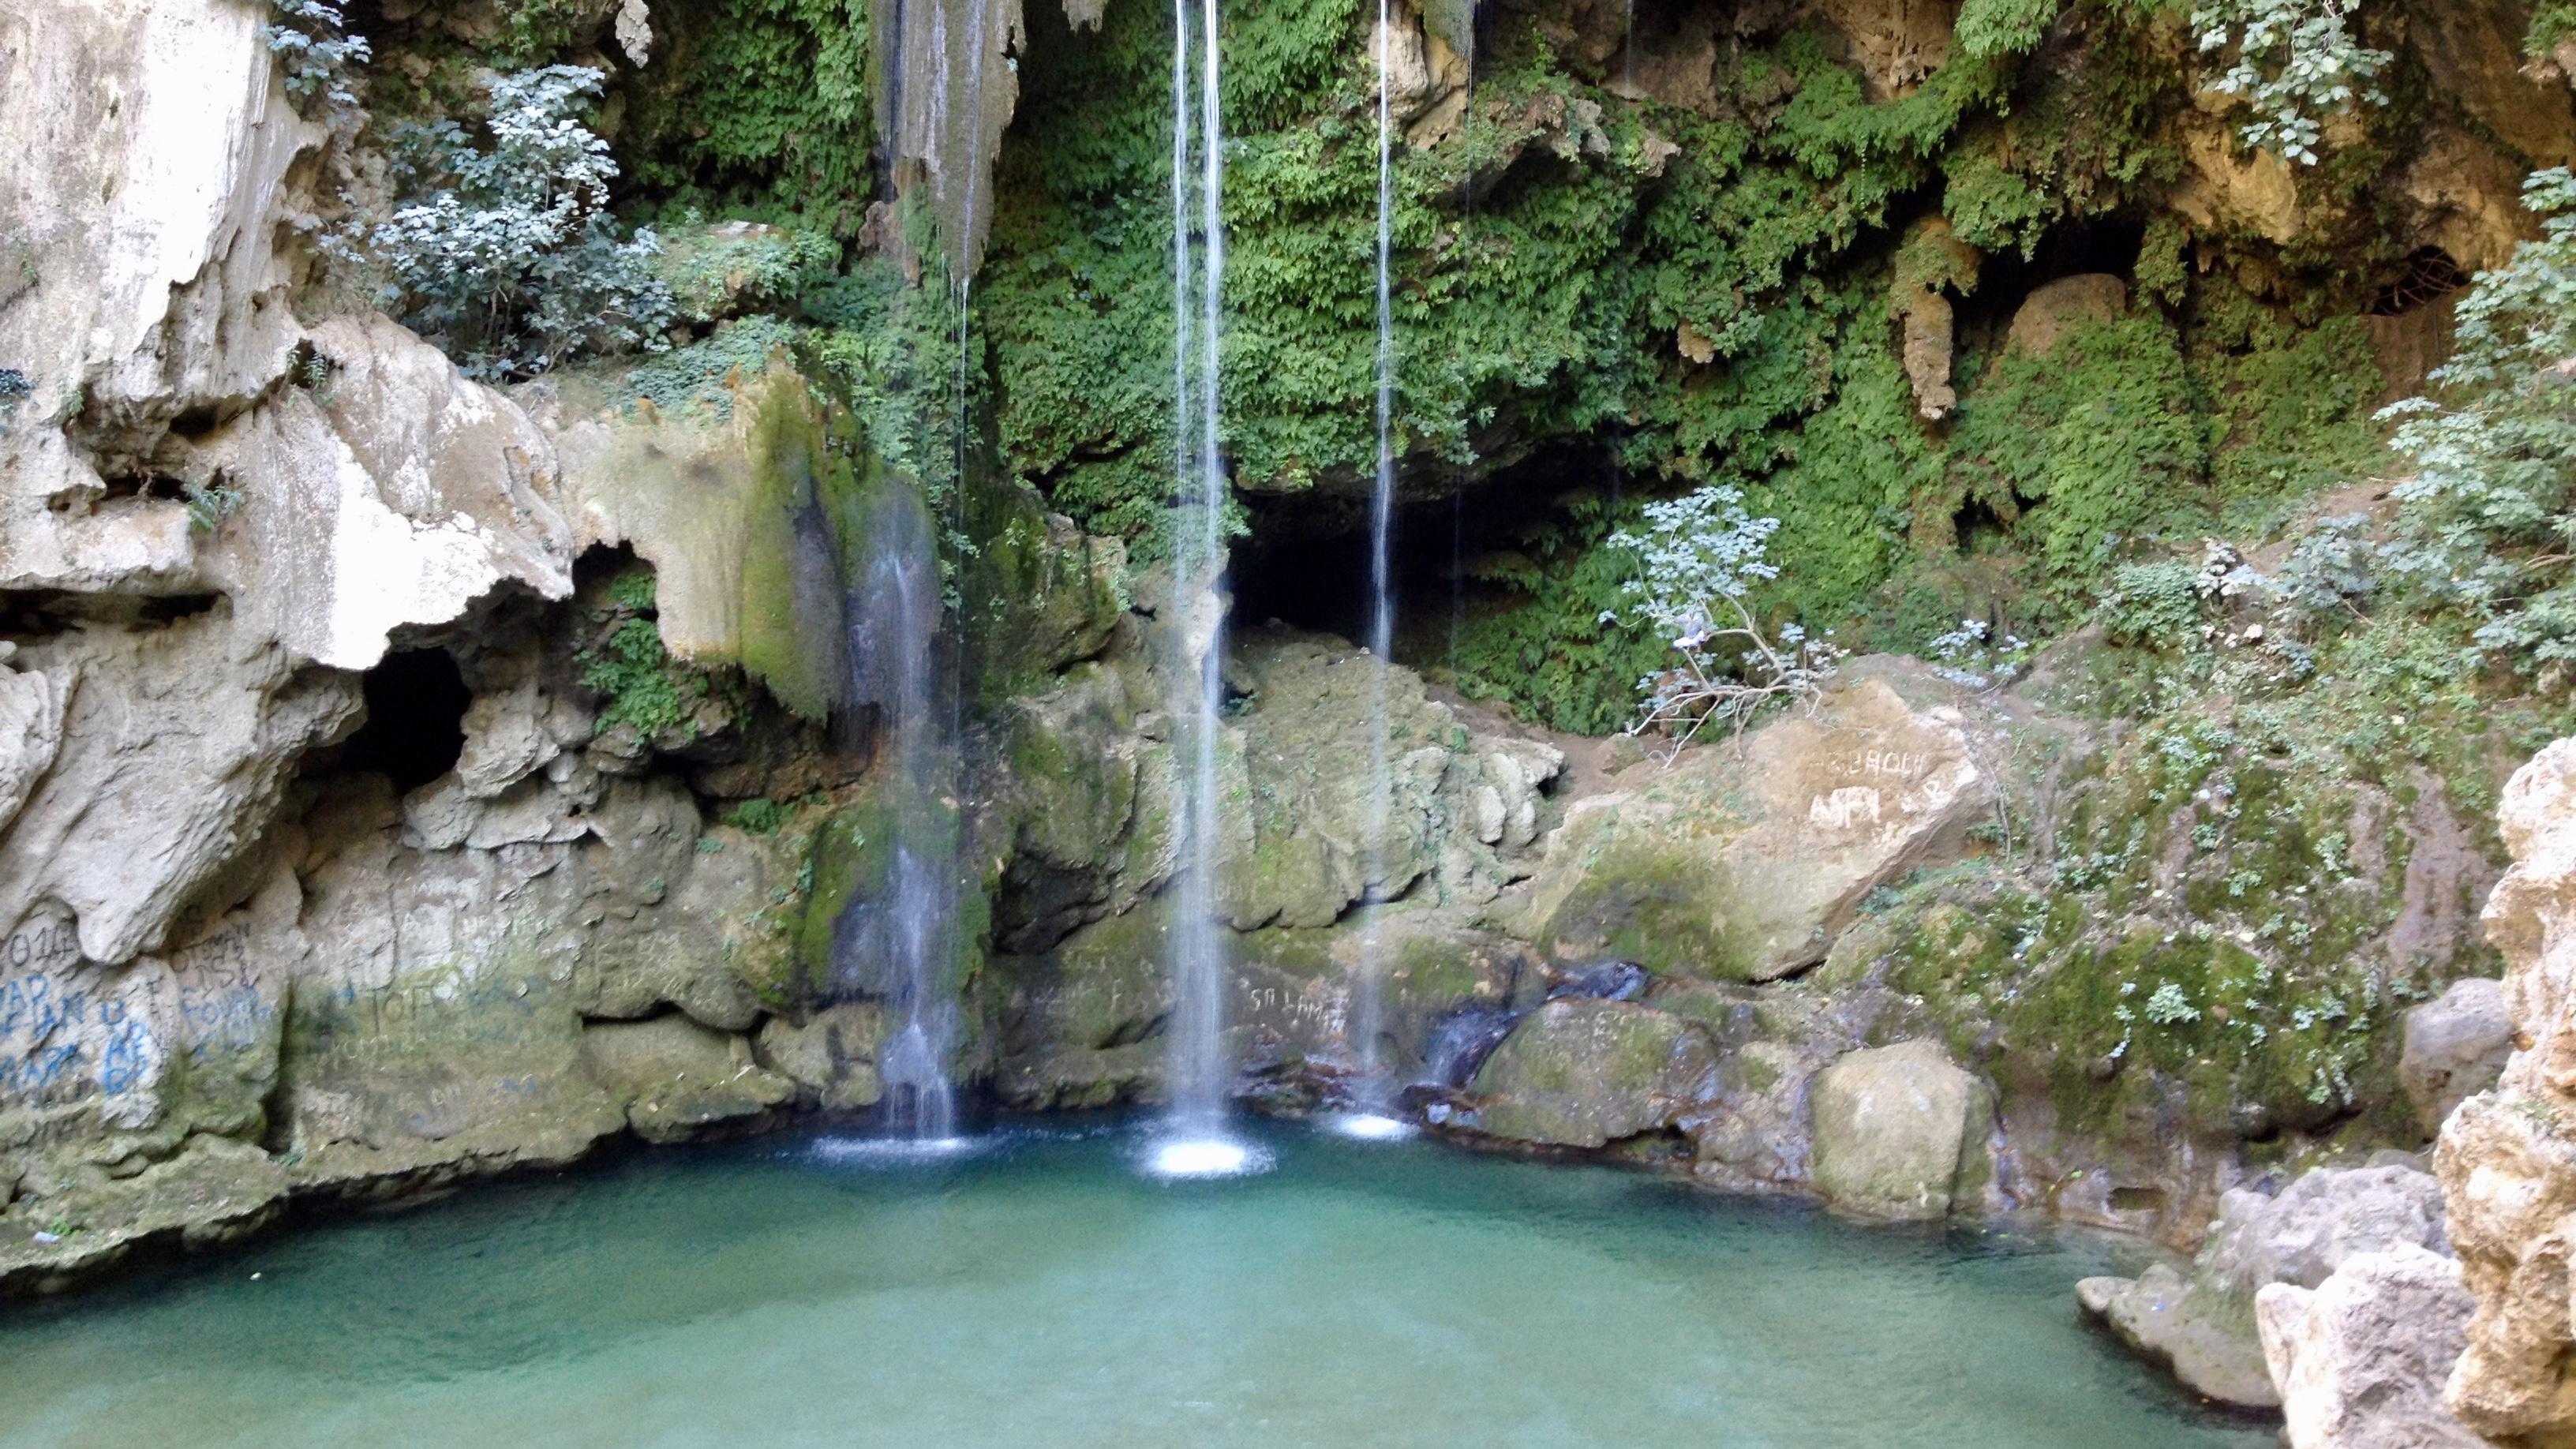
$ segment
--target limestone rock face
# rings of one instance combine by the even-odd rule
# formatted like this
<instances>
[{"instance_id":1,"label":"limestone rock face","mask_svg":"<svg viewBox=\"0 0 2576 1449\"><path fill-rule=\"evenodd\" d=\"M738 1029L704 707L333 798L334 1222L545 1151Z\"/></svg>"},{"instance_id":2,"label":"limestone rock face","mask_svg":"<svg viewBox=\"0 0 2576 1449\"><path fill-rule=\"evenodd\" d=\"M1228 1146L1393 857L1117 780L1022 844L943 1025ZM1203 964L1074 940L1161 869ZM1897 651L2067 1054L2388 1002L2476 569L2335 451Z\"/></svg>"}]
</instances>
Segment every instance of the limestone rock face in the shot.
<instances>
[{"instance_id":1,"label":"limestone rock face","mask_svg":"<svg viewBox=\"0 0 2576 1449\"><path fill-rule=\"evenodd\" d=\"M2567 929L2576 919L2576 740L2557 740L2514 774L2500 801L2498 825L2516 862L2498 882L2484 911L2488 935L2507 961L2502 993L2518 1044L2494 1090L2470 1098L2447 1119L2434 1157L2449 1212L2450 1238L2462 1261L2462 1281L2476 1304L2464 1349L2445 1390L2445 1402L2469 1428L2493 1438L2551 1442L2576 1432L2576 1384L2567 1367L2576 1336L2569 1317L2568 1266L2576 1222L2576 1056L2576 933Z\"/></svg>"},{"instance_id":2,"label":"limestone rock face","mask_svg":"<svg viewBox=\"0 0 2576 1449\"><path fill-rule=\"evenodd\" d=\"M714 1124L758 1116L795 1096L795 1083L756 1064L748 1043L739 1037L710 1030L677 1014L642 1022L593 1024L582 1029L580 1050L585 1065L620 1105L639 1136L654 1142L683 1140Z\"/></svg>"},{"instance_id":3,"label":"limestone rock face","mask_svg":"<svg viewBox=\"0 0 2576 1449\"><path fill-rule=\"evenodd\" d=\"M1636 1004L1603 1000L1558 1000L1535 1011L1489 1055L1470 1083L1470 1092L1484 1099L1474 1124L1490 1135L1541 1144L1594 1147L1673 1124L1688 1108L1708 1094L1717 1053L1704 1030L1688 1020Z\"/></svg>"},{"instance_id":4,"label":"limestone rock face","mask_svg":"<svg viewBox=\"0 0 2576 1449\"><path fill-rule=\"evenodd\" d=\"M396 627L451 622L506 580L548 599L570 595L574 535L557 507L553 448L527 412L502 394L467 379L438 351L381 315L321 322L306 339L332 369L327 403L310 390L289 388L208 438L195 448L197 466L247 483L245 507L219 530L203 573L296 656L343 669L365 669L380 660Z\"/></svg>"},{"instance_id":5,"label":"limestone rock face","mask_svg":"<svg viewBox=\"0 0 2576 1449\"><path fill-rule=\"evenodd\" d=\"M780 1017L765 1022L758 1037L758 1058L765 1067L792 1080L801 1091L811 1092L820 1108L841 1111L870 1107L882 1098L883 1084L876 1062L888 1028L882 1010L870 1003L846 1003L828 1007L800 1026Z\"/></svg>"},{"instance_id":6,"label":"limestone rock face","mask_svg":"<svg viewBox=\"0 0 2576 1449\"><path fill-rule=\"evenodd\" d=\"M2256 1324L2255 1296L2272 1284L2313 1290L2355 1255L2400 1248L2439 1253L2445 1244L2439 1187L2429 1175L2401 1165L2311 1171L2271 1197L2240 1187L2222 1195L2221 1214L2187 1278L2161 1265L2135 1280L2095 1277L2078 1285L2079 1301L2140 1353L2168 1365L2185 1385L2212 1399L2248 1407L2271 1407L2282 1402Z\"/></svg>"},{"instance_id":7,"label":"limestone rock face","mask_svg":"<svg viewBox=\"0 0 2576 1449\"><path fill-rule=\"evenodd\" d=\"M2064 277L2034 289L2015 312L2006 338L2006 349L2034 357L2048 357L2061 337L2081 324L2114 322L2127 310L2126 284L2117 276L2095 273Z\"/></svg>"},{"instance_id":8,"label":"limestone rock face","mask_svg":"<svg viewBox=\"0 0 2576 1449\"><path fill-rule=\"evenodd\" d=\"M139 471L172 420L194 408L241 409L278 379L301 333L287 307L293 169L323 134L295 114L270 62L258 9L212 0L135 5L72 0L12 7L0 19L0 52L11 56L11 83L0 94L0 140L13 160L0 192L16 253L0 289L0 350L32 383L0 445L11 464L0 492L0 586L155 593L199 589L185 507L108 486Z\"/></svg>"},{"instance_id":9,"label":"limestone rock face","mask_svg":"<svg viewBox=\"0 0 2576 1449\"><path fill-rule=\"evenodd\" d=\"M1988 1176L1987 1139L1992 1127L1992 1097L1982 1083L1950 1061L1938 1044L1918 1041L1850 1053L1817 1076L1811 1089L1815 1186L1840 1211L1881 1219L1930 1219L1945 1216L1956 1205L1976 1203Z\"/></svg>"},{"instance_id":10,"label":"limestone rock face","mask_svg":"<svg viewBox=\"0 0 2576 1449\"><path fill-rule=\"evenodd\" d=\"M2458 1260L2403 1243L2383 1252L2355 1254L2314 1290L2282 1282L2263 1287L2256 1300L2264 1354L2279 1393L2289 1449L2477 1449L2488 1442L2466 1428L2441 1402L2440 1390L2463 1345L2472 1300L2461 1284Z\"/></svg>"},{"instance_id":11,"label":"limestone rock face","mask_svg":"<svg viewBox=\"0 0 2576 1449\"><path fill-rule=\"evenodd\" d=\"M1825 0L1817 7L1849 41L1852 60L1860 70L1871 99L1879 103L1909 95L1948 59L1958 7L1943 0Z\"/></svg>"},{"instance_id":12,"label":"limestone rock face","mask_svg":"<svg viewBox=\"0 0 2576 1449\"><path fill-rule=\"evenodd\" d=\"M1632 958L1661 973L1739 980L1772 979L1818 962L1867 892L1909 870L1958 858L1968 826L1990 802L1993 785L1976 761L1956 710L1916 713L1886 681L1868 678L1835 694L1813 715L1788 714L1733 742L1704 747L1636 788L1577 801L1548 845L1524 926L1557 959Z\"/></svg>"},{"instance_id":13,"label":"limestone rock face","mask_svg":"<svg viewBox=\"0 0 2576 1449\"><path fill-rule=\"evenodd\" d=\"M2427 1135L2437 1134L2443 1121L2464 1099L2493 1085L2512 1050L2513 1022L2505 1007L2501 984L2492 978L2473 977L2454 980L2441 997L2407 1011L2399 1079Z\"/></svg>"}]
</instances>

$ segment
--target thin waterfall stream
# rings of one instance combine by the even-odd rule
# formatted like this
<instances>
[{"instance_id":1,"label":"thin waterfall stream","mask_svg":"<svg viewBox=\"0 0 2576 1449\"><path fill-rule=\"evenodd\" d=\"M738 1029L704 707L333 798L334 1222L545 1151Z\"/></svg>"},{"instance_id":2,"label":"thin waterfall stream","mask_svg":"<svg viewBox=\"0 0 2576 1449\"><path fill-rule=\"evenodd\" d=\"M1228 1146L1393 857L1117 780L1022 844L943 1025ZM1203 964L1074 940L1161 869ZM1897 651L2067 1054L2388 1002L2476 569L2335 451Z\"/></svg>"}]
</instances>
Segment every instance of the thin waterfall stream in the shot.
<instances>
[{"instance_id":1,"label":"thin waterfall stream","mask_svg":"<svg viewBox=\"0 0 2576 1449\"><path fill-rule=\"evenodd\" d=\"M1224 253L1221 210L1223 171L1217 0L1202 0L1196 31L1200 60L1193 164L1190 47L1194 31L1189 0L1175 0L1172 163L1174 299L1175 566L1169 630L1177 763L1184 797L1185 845L1175 884L1176 919L1171 946L1170 1109L1167 1130L1151 1161L1167 1176L1219 1176L1266 1167L1267 1156L1225 1132L1224 998L1228 964L1215 906L1219 824L1217 770L1223 697L1224 609L1224 514L1228 484L1220 437L1221 395L1219 371Z\"/></svg>"},{"instance_id":2,"label":"thin waterfall stream","mask_svg":"<svg viewBox=\"0 0 2576 1449\"><path fill-rule=\"evenodd\" d=\"M882 1053L886 1123L916 1140L944 1144L956 1136L956 1093L949 1066L958 1032L955 968L959 945L957 871L959 752L949 667L941 643L944 612L933 519L918 489L899 483L880 490L866 519L868 558L847 609L852 701L876 709L891 795L892 850L881 901L855 902L836 939L837 987L886 1001L896 1017Z\"/></svg>"},{"instance_id":3,"label":"thin waterfall stream","mask_svg":"<svg viewBox=\"0 0 2576 1449\"><path fill-rule=\"evenodd\" d=\"M1375 47L1378 74L1377 197L1375 280L1377 343L1375 362L1375 468L1370 507L1370 612L1368 641L1370 698L1365 867L1361 903L1364 915L1351 1024L1358 1074L1350 1094L1357 1113L1349 1124L1357 1136L1389 1135L1397 1123L1384 1115L1391 1103L1390 1064L1383 1060L1384 998L1377 904L1386 889L1392 788L1387 690L1395 611L1391 564L1395 462L1392 434L1395 352L1391 297L1393 119L1391 61L1393 17L1390 0L1379 0Z\"/></svg>"}]
</instances>

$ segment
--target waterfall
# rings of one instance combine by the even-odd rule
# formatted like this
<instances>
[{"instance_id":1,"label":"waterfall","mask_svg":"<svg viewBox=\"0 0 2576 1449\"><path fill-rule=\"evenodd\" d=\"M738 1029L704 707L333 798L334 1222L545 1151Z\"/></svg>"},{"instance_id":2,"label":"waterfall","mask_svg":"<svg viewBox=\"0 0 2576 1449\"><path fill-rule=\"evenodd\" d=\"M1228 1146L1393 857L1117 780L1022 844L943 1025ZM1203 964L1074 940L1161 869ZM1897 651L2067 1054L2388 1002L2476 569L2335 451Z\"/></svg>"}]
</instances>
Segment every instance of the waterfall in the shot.
<instances>
[{"instance_id":1,"label":"waterfall","mask_svg":"<svg viewBox=\"0 0 2576 1449\"><path fill-rule=\"evenodd\" d=\"M945 1141L956 1134L956 1101L948 1066L958 1034L955 969L958 955L958 758L952 699L943 699L942 598L932 517L918 490L899 481L880 489L869 512L865 569L847 603L852 702L877 708L892 833L885 887L875 900L855 899L836 938L836 987L887 1001L897 1018L880 1055L887 1122L924 1141Z\"/></svg>"},{"instance_id":2,"label":"waterfall","mask_svg":"<svg viewBox=\"0 0 2576 1449\"><path fill-rule=\"evenodd\" d=\"M1219 351L1224 253L1221 213L1223 171L1217 0L1202 0L1196 30L1200 56L1196 115L1197 163L1193 168L1190 46L1193 30L1190 0L1175 0L1173 81L1174 377L1175 563L1168 632L1172 649L1176 764L1184 797L1185 851L1177 876L1171 967L1174 1000L1169 1041L1170 1119L1151 1160L1155 1172L1174 1177L1221 1176L1266 1167L1266 1156L1225 1134L1226 1080L1223 1040L1227 961L1215 900L1218 841L1217 761L1221 721L1225 604L1220 592L1227 479L1220 443ZM1194 168L1197 205L1194 253L1192 192Z\"/></svg>"},{"instance_id":3,"label":"waterfall","mask_svg":"<svg viewBox=\"0 0 2576 1449\"><path fill-rule=\"evenodd\" d=\"M1371 896L1384 889L1388 872L1387 840L1392 790L1387 692L1394 616L1391 558L1395 464L1391 433L1395 355L1391 303L1392 172L1391 56L1393 18L1389 0L1379 0L1376 40L1378 79L1378 172L1375 289L1377 336L1375 388L1375 470L1370 509L1370 741L1360 957L1351 1022L1359 1076L1351 1092L1355 1105L1372 1116L1388 1106L1389 1064L1381 1060L1384 1009L1378 915Z\"/></svg>"}]
</instances>

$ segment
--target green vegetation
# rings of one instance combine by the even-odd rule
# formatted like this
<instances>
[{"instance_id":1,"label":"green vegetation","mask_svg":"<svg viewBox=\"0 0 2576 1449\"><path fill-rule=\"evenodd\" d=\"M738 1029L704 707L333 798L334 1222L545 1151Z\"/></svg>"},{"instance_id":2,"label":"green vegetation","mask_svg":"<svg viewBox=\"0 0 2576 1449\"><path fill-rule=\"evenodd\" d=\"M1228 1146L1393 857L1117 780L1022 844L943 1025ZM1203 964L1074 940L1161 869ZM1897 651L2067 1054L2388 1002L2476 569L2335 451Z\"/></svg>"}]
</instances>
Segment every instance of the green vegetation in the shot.
<instances>
[{"instance_id":1,"label":"green vegetation","mask_svg":"<svg viewBox=\"0 0 2576 1449\"><path fill-rule=\"evenodd\" d=\"M619 173L606 144L581 119L601 91L601 72L580 67L551 66L485 78L489 102L477 135L456 119L396 123L387 133L391 167L401 205L374 225L357 225L342 239L392 276L391 296L410 324L439 342L469 376L502 378L538 373L582 353L658 346L675 309L669 289L649 267L659 245L650 229L624 236L608 214L609 181Z\"/></svg>"},{"instance_id":2,"label":"green vegetation","mask_svg":"<svg viewBox=\"0 0 2576 1449\"><path fill-rule=\"evenodd\" d=\"M701 708L738 709L743 700L740 677L695 669L667 654L655 620L655 576L649 567L634 567L617 574L590 593L588 616L596 627L592 644L575 654L583 685L600 696L599 722L603 728L627 727L648 742L679 745L698 737Z\"/></svg>"}]
</instances>

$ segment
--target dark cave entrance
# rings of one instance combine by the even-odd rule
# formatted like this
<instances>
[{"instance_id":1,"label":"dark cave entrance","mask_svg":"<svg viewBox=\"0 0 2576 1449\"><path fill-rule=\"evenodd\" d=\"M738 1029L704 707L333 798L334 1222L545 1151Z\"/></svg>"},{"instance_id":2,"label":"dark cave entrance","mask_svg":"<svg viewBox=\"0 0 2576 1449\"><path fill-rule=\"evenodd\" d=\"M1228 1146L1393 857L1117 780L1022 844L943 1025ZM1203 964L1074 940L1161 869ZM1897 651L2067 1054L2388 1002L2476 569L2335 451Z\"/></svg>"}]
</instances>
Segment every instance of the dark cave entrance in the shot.
<instances>
[{"instance_id":1,"label":"dark cave entrance","mask_svg":"<svg viewBox=\"0 0 2576 1449\"><path fill-rule=\"evenodd\" d=\"M461 723L472 697L450 652L435 647L393 651L363 677L366 721L344 746L339 763L344 770L381 772L391 778L399 794L441 778L458 763L466 737Z\"/></svg>"},{"instance_id":2,"label":"dark cave entrance","mask_svg":"<svg viewBox=\"0 0 2576 1449\"><path fill-rule=\"evenodd\" d=\"M1449 665L1457 635L1473 620L1519 606L1531 597L1524 586L1603 534L1613 499L1637 500L1644 495L1614 468L1604 448L1578 445L1556 448L1466 485L1424 479L1417 497L1401 483L1389 550L1396 609L1392 653L1394 661L1435 676ZM1371 615L1368 510L1365 497L1306 496L1250 500L1251 534L1235 543L1229 580L1234 593L1231 627L1246 631L1272 622L1365 643Z\"/></svg>"}]
</instances>

